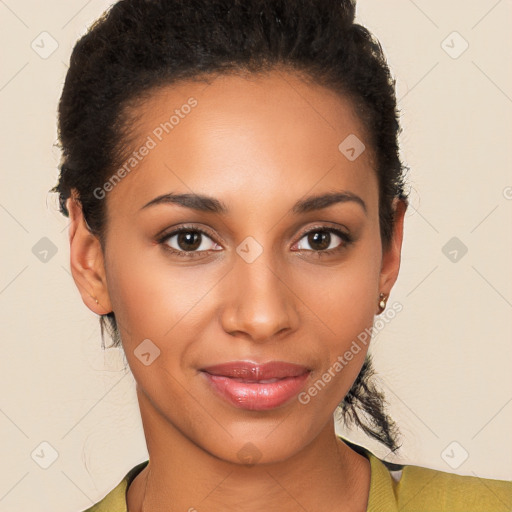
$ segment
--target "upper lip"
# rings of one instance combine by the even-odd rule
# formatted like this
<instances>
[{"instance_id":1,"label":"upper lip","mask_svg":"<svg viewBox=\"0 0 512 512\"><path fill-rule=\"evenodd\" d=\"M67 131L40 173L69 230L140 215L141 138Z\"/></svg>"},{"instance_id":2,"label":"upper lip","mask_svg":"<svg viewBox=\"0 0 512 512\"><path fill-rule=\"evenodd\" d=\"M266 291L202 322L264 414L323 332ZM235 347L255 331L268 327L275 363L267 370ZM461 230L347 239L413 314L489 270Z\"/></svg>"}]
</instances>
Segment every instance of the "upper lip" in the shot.
<instances>
[{"instance_id":1,"label":"upper lip","mask_svg":"<svg viewBox=\"0 0 512 512\"><path fill-rule=\"evenodd\" d=\"M233 378L239 378L256 381L270 379L280 379L290 377L296 377L304 374L309 371L306 367L297 364L280 361L271 361L263 364L259 364L248 361L232 361L203 368L202 371L206 372L212 375L223 376Z\"/></svg>"}]
</instances>

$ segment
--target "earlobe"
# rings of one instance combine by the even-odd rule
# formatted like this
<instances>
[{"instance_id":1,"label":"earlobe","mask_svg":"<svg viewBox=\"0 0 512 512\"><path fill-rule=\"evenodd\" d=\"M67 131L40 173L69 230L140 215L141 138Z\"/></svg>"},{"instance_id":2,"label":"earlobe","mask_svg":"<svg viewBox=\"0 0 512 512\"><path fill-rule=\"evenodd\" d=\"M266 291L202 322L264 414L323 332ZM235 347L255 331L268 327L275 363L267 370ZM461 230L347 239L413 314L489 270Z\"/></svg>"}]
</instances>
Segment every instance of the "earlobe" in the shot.
<instances>
[{"instance_id":1,"label":"earlobe","mask_svg":"<svg viewBox=\"0 0 512 512\"><path fill-rule=\"evenodd\" d=\"M89 309L99 315L107 314L113 310L108 293L102 248L98 238L89 231L78 199L73 190L72 196L65 201L71 221L69 228L70 258L70 269L83 301Z\"/></svg>"},{"instance_id":2,"label":"earlobe","mask_svg":"<svg viewBox=\"0 0 512 512\"><path fill-rule=\"evenodd\" d=\"M403 238L403 230L405 213L407 209L407 202L396 197L393 202L394 216L393 236L388 250L383 253L382 260L379 284L379 292L389 296L391 290L397 279L400 267L401 257L401 253Z\"/></svg>"}]
</instances>

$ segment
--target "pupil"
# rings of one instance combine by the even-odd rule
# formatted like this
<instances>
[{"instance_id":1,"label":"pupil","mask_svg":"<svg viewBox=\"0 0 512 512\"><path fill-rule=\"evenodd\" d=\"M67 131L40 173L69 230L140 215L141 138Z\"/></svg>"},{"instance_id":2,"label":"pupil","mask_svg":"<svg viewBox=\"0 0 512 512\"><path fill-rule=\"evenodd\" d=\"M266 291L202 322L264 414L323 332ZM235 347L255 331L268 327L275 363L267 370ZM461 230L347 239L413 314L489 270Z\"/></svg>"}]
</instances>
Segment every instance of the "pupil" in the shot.
<instances>
[{"instance_id":1,"label":"pupil","mask_svg":"<svg viewBox=\"0 0 512 512\"><path fill-rule=\"evenodd\" d=\"M311 247L315 248L315 244L319 244L322 246L316 248L319 250L325 250L329 247L330 243L330 232L317 232L310 234L308 238L308 242L311 246ZM320 234L320 236L316 235Z\"/></svg>"},{"instance_id":2,"label":"pupil","mask_svg":"<svg viewBox=\"0 0 512 512\"><path fill-rule=\"evenodd\" d=\"M192 251L200 246L200 233L194 232L182 232L178 234L178 245L185 251ZM187 248L183 248L185 247L188 245L190 246Z\"/></svg>"}]
</instances>

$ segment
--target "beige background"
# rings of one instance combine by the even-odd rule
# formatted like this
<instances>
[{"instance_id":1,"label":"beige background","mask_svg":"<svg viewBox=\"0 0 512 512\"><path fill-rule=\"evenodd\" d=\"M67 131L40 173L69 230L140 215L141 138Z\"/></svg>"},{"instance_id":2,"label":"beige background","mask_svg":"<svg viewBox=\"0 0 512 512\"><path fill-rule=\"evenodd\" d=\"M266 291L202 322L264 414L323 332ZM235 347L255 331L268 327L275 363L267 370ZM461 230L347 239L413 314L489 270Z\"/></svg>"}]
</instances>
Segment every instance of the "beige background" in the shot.
<instances>
[{"instance_id":1,"label":"beige background","mask_svg":"<svg viewBox=\"0 0 512 512\"><path fill-rule=\"evenodd\" d=\"M401 427L404 445L398 460L461 474L512 480L512 371L511 315L512 309L512 179L511 172L512 70L510 66L512 1L359 0L358 19L379 37L396 77L403 125L402 144L404 161L410 166L411 206L407 214L401 275L389 301L402 303L404 310L375 337L372 349L391 413ZM73 44L110 1L2 0L0 4L2 65L0 75L2 185L0 195L0 218L3 246L0 281L0 306L2 337L0 424L2 455L0 475L0 511L80 511L106 495L133 466L147 457L131 373L123 372L124 356L118 349L101 350L98 318L84 306L69 272L67 220L58 213L56 195L46 193L57 180L56 109ZM469 251L455 262L446 257L442 248L455 236ZM343 431L339 431L385 458L387 450L356 432ZM43 236L51 240L57 252L44 262L34 255ZM57 50L44 59L31 46L32 42L51 50L51 41L44 31L58 42ZM51 461L53 450L58 458L45 470L40 465ZM470 46L457 58L451 57L463 49L464 39Z\"/></svg>"}]
</instances>

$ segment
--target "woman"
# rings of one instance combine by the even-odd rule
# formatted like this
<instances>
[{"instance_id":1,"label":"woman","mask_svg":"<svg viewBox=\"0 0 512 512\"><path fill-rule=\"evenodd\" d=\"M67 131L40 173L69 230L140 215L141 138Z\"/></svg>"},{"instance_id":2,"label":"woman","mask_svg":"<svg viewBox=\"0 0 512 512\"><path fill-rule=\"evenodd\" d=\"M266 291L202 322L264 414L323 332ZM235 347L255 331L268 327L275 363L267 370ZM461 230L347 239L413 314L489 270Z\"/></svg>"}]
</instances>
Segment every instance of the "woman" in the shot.
<instances>
[{"instance_id":1,"label":"woman","mask_svg":"<svg viewBox=\"0 0 512 512\"><path fill-rule=\"evenodd\" d=\"M387 299L398 276L407 198L398 147L399 126L394 85L379 43L361 26L354 23L355 5L349 1L287 0L125 0L117 3L75 45L59 107L59 134L63 152L58 191L62 213L70 216L71 271L85 304L98 315L117 346L122 345L135 380L150 460L134 467L91 511L341 511L498 511L512 508L512 482L460 476L426 468L390 464L335 434L333 413L338 409L347 423L352 422L393 451L398 450L398 428L385 412L383 396L373 384L368 335L376 315L385 314Z\"/></svg>"}]
</instances>

